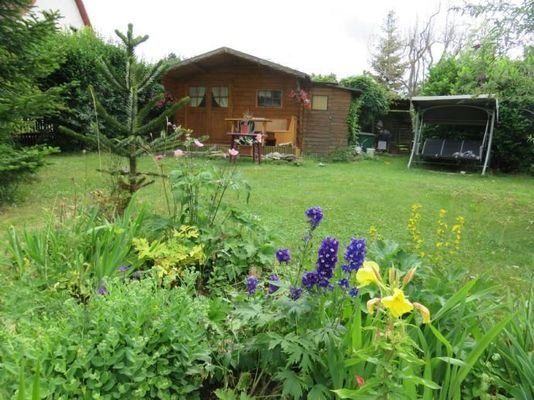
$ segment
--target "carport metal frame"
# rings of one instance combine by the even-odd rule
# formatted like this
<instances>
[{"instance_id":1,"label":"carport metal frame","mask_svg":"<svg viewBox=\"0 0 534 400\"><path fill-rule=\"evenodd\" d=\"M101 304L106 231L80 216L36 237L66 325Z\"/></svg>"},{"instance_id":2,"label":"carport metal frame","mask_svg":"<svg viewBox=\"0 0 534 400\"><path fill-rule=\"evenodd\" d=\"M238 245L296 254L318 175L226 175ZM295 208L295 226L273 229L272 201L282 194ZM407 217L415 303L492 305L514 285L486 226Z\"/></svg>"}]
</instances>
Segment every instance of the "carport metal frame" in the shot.
<instances>
[{"instance_id":1,"label":"carport metal frame","mask_svg":"<svg viewBox=\"0 0 534 400\"><path fill-rule=\"evenodd\" d=\"M489 163L494 130L495 124L498 119L498 102L497 98L491 95L480 95L476 96L464 95L456 95L454 96L423 96L413 97L410 102L412 110L414 111L414 140L408 164L408 168L410 168L415 158L420 156L420 152L422 136L422 132L426 123L442 125L476 125L485 126L484 136L482 142L482 150L481 159L484 159L482 170L482 175L485 175ZM453 108L469 110L474 110L483 111L487 117L485 121L479 118L467 119L454 118L454 114L445 119L432 119L432 111L451 109Z\"/></svg>"}]
</instances>

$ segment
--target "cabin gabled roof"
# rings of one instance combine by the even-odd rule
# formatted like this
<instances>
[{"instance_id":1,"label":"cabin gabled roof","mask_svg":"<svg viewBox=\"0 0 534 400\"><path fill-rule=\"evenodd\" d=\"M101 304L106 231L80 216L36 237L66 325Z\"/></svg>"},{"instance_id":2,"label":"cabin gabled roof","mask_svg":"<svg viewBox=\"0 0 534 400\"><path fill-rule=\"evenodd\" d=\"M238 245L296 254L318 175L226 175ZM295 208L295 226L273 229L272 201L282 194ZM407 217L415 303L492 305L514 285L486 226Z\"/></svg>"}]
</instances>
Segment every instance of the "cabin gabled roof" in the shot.
<instances>
[{"instance_id":1,"label":"cabin gabled roof","mask_svg":"<svg viewBox=\"0 0 534 400\"><path fill-rule=\"evenodd\" d=\"M287 74L292 75L300 79L309 80L310 76L305 73L264 59L244 53L240 51L226 47L222 47L212 51L184 60L180 62L175 66L170 69L169 74L175 77L187 75L198 72L202 72L212 66L217 65L236 58L247 61L251 63L267 67L274 70Z\"/></svg>"}]
</instances>

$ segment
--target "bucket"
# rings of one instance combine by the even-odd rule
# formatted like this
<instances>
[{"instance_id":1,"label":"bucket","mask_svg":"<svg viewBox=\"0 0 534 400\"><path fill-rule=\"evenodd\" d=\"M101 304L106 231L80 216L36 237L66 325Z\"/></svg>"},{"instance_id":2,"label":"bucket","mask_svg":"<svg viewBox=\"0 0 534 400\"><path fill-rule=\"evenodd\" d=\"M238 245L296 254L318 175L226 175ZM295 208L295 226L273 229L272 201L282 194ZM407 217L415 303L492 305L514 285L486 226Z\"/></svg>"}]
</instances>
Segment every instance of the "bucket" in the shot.
<instances>
[{"instance_id":1,"label":"bucket","mask_svg":"<svg viewBox=\"0 0 534 400\"><path fill-rule=\"evenodd\" d=\"M375 148L368 148L367 147L366 152L369 157L374 157L375 153Z\"/></svg>"}]
</instances>

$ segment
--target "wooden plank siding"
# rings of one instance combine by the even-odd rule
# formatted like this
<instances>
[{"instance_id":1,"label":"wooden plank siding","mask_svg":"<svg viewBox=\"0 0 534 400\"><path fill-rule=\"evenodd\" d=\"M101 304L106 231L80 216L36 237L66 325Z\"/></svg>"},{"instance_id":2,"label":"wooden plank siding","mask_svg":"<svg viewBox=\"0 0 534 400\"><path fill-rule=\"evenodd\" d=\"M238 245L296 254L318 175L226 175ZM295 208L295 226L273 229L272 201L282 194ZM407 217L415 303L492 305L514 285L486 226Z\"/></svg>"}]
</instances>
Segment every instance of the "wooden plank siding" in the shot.
<instances>
[{"instance_id":1,"label":"wooden plank siding","mask_svg":"<svg viewBox=\"0 0 534 400\"><path fill-rule=\"evenodd\" d=\"M348 139L348 127L346 121L351 101L352 95L349 91L332 87L312 87L310 95L310 99L315 95L328 96L328 103L327 110L305 110L303 118L303 132L302 141L303 151L307 154L327 154L339 147L347 145Z\"/></svg>"},{"instance_id":2,"label":"wooden plank siding","mask_svg":"<svg viewBox=\"0 0 534 400\"><path fill-rule=\"evenodd\" d=\"M223 47L180 62L165 75L163 81L166 91L177 99L188 96L190 87L204 87L206 92L205 107L193 107L189 105L177 111L174 122L192 130L195 136L209 135L209 144L226 144L230 142L228 134L232 125L224 118L241 118L245 112L255 117L275 120L284 119L289 121L292 116L297 117L297 152L302 151L309 154L327 154L341 146L346 146L348 137L346 120L352 96L358 95L359 91L327 83L312 82L308 74L225 47ZM304 109L303 105L288 95L299 88L305 89L311 101L314 95L328 96L328 105L327 110ZM281 90L281 107L257 107L257 93L261 90ZM227 87L229 91L228 107L212 107L212 87ZM261 126L256 129L261 130Z\"/></svg>"},{"instance_id":3,"label":"wooden plank siding","mask_svg":"<svg viewBox=\"0 0 534 400\"><path fill-rule=\"evenodd\" d=\"M184 76L173 77L172 72L164 78L164 85L167 91L177 99L188 95L190 87L202 86L206 88L206 106L202 108L187 106L177 111L175 118L175 123L193 130L195 136L209 135L208 143L225 143L230 141L226 133L230 131L230 123L223 120L227 118L239 118L247 111L255 117L278 119L284 118L289 120L290 116L298 116L301 105L287 95L297 87L297 77L237 58L222 65L211 66L204 71ZM257 90L282 90L282 107L257 107ZM211 87L229 87L229 103L227 108L211 107Z\"/></svg>"}]
</instances>

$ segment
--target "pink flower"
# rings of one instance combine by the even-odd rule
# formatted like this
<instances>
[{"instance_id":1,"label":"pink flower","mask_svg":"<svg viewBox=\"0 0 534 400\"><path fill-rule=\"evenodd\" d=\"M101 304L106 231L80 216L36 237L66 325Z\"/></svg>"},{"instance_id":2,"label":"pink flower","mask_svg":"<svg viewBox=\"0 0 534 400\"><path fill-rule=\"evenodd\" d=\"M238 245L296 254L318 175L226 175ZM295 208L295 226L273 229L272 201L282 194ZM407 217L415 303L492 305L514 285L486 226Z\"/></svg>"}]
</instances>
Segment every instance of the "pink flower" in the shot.
<instances>
[{"instance_id":1,"label":"pink flower","mask_svg":"<svg viewBox=\"0 0 534 400\"><path fill-rule=\"evenodd\" d=\"M363 386L365 383L365 381L363 377L359 375L356 375L355 378L356 382L359 387Z\"/></svg>"},{"instance_id":2,"label":"pink flower","mask_svg":"<svg viewBox=\"0 0 534 400\"><path fill-rule=\"evenodd\" d=\"M203 147L205 145L197 139L194 139L194 142L195 146L199 147Z\"/></svg>"},{"instance_id":3,"label":"pink flower","mask_svg":"<svg viewBox=\"0 0 534 400\"><path fill-rule=\"evenodd\" d=\"M160 161L165 157L162 155L156 155L155 158L156 161Z\"/></svg>"},{"instance_id":4,"label":"pink flower","mask_svg":"<svg viewBox=\"0 0 534 400\"><path fill-rule=\"evenodd\" d=\"M239 152L237 151L239 150L233 149L229 149L229 151L228 152L231 157L233 157L237 156Z\"/></svg>"},{"instance_id":5,"label":"pink flower","mask_svg":"<svg viewBox=\"0 0 534 400\"><path fill-rule=\"evenodd\" d=\"M184 155L184 153L181 149L177 149L172 153L174 153L174 157L180 157Z\"/></svg>"}]
</instances>

